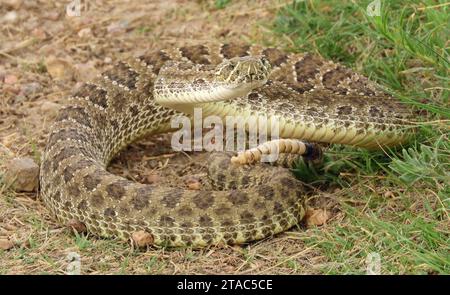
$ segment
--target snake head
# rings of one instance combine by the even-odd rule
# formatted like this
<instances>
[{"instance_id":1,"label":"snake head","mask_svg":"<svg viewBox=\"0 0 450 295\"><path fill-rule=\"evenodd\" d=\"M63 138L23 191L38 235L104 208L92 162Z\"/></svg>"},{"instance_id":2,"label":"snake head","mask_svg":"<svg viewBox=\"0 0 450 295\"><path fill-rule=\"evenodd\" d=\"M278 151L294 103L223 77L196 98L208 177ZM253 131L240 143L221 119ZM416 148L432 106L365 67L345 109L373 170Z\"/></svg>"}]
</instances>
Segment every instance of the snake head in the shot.
<instances>
[{"instance_id":1,"label":"snake head","mask_svg":"<svg viewBox=\"0 0 450 295\"><path fill-rule=\"evenodd\" d=\"M271 65L265 56L246 56L244 57L237 57L226 60L217 66L215 74L218 81L227 85L231 88L240 88L244 87L252 89L261 86L265 84L271 71Z\"/></svg>"}]
</instances>

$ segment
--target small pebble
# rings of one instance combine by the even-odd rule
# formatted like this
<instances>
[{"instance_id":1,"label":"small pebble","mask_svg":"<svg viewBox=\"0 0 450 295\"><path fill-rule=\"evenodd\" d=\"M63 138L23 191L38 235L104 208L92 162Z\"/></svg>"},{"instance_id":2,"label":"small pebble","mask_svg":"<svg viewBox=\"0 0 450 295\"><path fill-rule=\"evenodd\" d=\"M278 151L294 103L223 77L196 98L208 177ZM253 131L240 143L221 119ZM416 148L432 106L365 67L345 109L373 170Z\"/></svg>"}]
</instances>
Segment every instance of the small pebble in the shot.
<instances>
[{"instance_id":1,"label":"small pebble","mask_svg":"<svg viewBox=\"0 0 450 295\"><path fill-rule=\"evenodd\" d=\"M109 24L107 28L108 33L114 34L116 33L120 33L124 32L127 28L129 24L130 23L126 20L123 20Z\"/></svg>"},{"instance_id":2,"label":"small pebble","mask_svg":"<svg viewBox=\"0 0 450 295\"><path fill-rule=\"evenodd\" d=\"M3 16L2 20L3 22L12 23L16 23L18 19L18 13L15 11L9 11Z\"/></svg>"},{"instance_id":3,"label":"small pebble","mask_svg":"<svg viewBox=\"0 0 450 295\"><path fill-rule=\"evenodd\" d=\"M72 64L65 60L57 58L52 57L45 59L45 65L47 69L48 72L53 79L70 79L72 78L74 74L74 70Z\"/></svg>"},{"instance_id":4,"label":"small pebble","mask_svg":"<svg viewBox=\"0 0 450 295\"><path fill-rule=\"evenodd\" d=\"M143 248L149 246L153 244L154 240L153 236L149 233L144 231L138 231L133 233L131 238L132 238L133 243L139 247L139 248Z\"/></svg>"},{"instance_id":5,"label":"small pebble","mask_svg":"<svg viewBox=\"0 0 450 295\"><path fill-rule=\"evenodd\" d=\"M37 82L30 82L32 83L28 83L21 86L20 90L20 94L21 94L28 97L32 97L42 89L41 85Z\"/></svg>"},{"instance_id":6,"label":"small pebble","mask_svg":"<svg viewBox=\"0 0 450 295\"><path fill-rule=\"evenodd\" d=\"M61 107L61 105L50 101L45 101L41 104L40 108L40 112L49 118L55 118L58 112Z\"/></svg>"},{"instance_id":7,"label":"small pebble","mask_svg":"<svg viewBox=\"0 0 450 295\"><path fill-rule=\"evenodd\" d=\"M6 75L4 78L4 83L7 84L16 84L18 80L18 77L14 75L10 74L11 75Z\"/></svg>"},{"instance_id":8,"label":"small pebble","mask_svg":"<svg viewBox=\"0 0 450 295\"><path fill-rule=\"evenodd\" d=\"M54 21L55 21L59 19L60 13L57 11L48 11L43 14L43 18L48 19Z\"/></svg>"},{"instance_id":9,"label":"small pebble","mask_svg":"<svg viewBox=\"0 0 450 295\"><path fill-rule=\"evenodd\" d=\"M34 28L32 32L31 33L33 36L41 40L42 40L46 39L47 35L45 31L43 29L39 28Z\"/></svg>"},{"instance_id":10,"label":"small pebble","mask_svg":"<svg viewBox=\"0 0 450 295\"><path fill-rule=\"evenodd\" d=\"M158 183L160 180L160 178L158 174L152 173L148 175L147 175L146 179L149 184L151 184Z\"/></svg>"},{"instance_id":11,"label":"small pebble","mask_svg":"<svg viewBox=\"0 0 450 295\"><path fill-rule=\"evenodd\" d=\"M5 251L10 249L14 247L14 243L8 239L0 239L0 249L5 250Z\"/></svg>"},{"instance_id":12,"label":"small pebble","mask_svg":"<svg viewBox=\"0 0 450 295\"><path fill-rule=\"evenodd\" d=\"M85 28L78 31L77 35L81 38L86 37L90 37L92 36L92 32L91 28Z\"/></svg>"}]
</instances>

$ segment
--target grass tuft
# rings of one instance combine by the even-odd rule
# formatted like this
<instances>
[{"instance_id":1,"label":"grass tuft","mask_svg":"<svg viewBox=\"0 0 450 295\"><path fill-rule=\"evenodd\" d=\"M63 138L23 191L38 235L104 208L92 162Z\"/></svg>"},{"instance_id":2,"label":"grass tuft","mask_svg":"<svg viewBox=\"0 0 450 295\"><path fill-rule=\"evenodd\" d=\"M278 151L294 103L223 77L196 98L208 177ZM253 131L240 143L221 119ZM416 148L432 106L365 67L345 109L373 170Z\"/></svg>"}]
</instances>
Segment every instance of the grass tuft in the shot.
<instances>
[{"instance_id":1,"label":"grass tuft","mask_svg":"<svg viewBox=\"0 0 450 295\"><path fill-rule=\"evenodd\" d=\"M309 230L309 238L305 238L306 245L315 245L329 261L322 268L323 273L365 273L366 256L374 251L381 256L381 273L449 273L450 258L449 227L450 190L449 97L449 54L448 41L450 17L449 5L443 1L410 1L383 1L379 16L368 16L365 10L370 1L355 2L333 1L297 1L281 10L274 23L274 31L290 42L285 46L294 51L310 51L344 64L364 74L384 87L398 99L409 105L417 112L418 126L417 135L409 145L393 151L371 152L333 145L328 151L323 166L313 167L302 162L293 171L305 182L324 185L328 188L336 187L340 190L336 199L345 218L325 229Z\"/></svg>"}]
</instances>

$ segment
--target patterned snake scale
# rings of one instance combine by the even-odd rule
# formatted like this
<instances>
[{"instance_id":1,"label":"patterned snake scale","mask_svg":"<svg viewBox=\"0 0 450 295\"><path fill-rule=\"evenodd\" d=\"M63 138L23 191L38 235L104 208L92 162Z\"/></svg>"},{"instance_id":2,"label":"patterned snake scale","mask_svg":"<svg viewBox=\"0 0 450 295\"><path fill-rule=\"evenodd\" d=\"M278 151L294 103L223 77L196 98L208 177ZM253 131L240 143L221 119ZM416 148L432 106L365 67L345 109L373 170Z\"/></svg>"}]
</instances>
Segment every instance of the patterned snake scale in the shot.
<instances>
[{"instance_id":1,"label":"patterned snake scale","mask_svg":"<svg viewBox=\"0 0 450 295\"><path fill-rule=\"evenodd\" d=\"M413 132L411 110L380 90L378 86L343 66L310 54L286 53L278 49L238 44L214 44L157 50L126 62L120 62L93 81L85 84L70 98L70 103L62 109L52 127L42 160L40 178L42 200L63 225L75 221L83 223L89 232L99 236L129 239L134 232L144 231L152 235L154 246L181 247L185 246L198 247L222 244L237 244L264 238L288 229L299 222L304 216L304 187L287 168L264 164L239 166L230 164L230 156L224 153L215 153L210 156L209 176L216 189L212 191L200 191L136 183L108 172L106 168L111 159L127 145L145 135L171 131L170 120L182 113L156 104L153 97L154 82L161 68L166 62L184 60L200 65L216 65L231 58L262 55L270 62L272 70L267 83L244 96L230 101L205 104L205 111L212 114L261 114L278 116L282 121L280 137L301 139L313 142L339 143L369 148L398 145L407 140ZM193 83L199 86L205 81L193 79Z\"/></svg>"}]
</instances>

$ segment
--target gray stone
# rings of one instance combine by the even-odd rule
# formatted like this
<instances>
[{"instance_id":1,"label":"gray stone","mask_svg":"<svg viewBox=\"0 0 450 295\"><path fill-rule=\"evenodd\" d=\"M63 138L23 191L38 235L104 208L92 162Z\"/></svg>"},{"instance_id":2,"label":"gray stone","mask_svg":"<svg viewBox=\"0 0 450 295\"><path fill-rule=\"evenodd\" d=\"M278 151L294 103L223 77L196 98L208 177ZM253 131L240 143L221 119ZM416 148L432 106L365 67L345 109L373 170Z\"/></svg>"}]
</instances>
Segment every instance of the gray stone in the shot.
<instances>
[{"instance_id":1,"label":"gray stone","mask_svg":"<svg viewBox=\"0 0 450 295\"><path fill-rule=\"evenodd\" d=\"M14 158L7 164L5 176L5 182L7 185L11 185L14 190L18 192L23 192L21 191L29 192L36 191L38 187L39 173L39 166L35 163L33 159L26 157L22 158Z\"/></svg>"}]
</instances>

